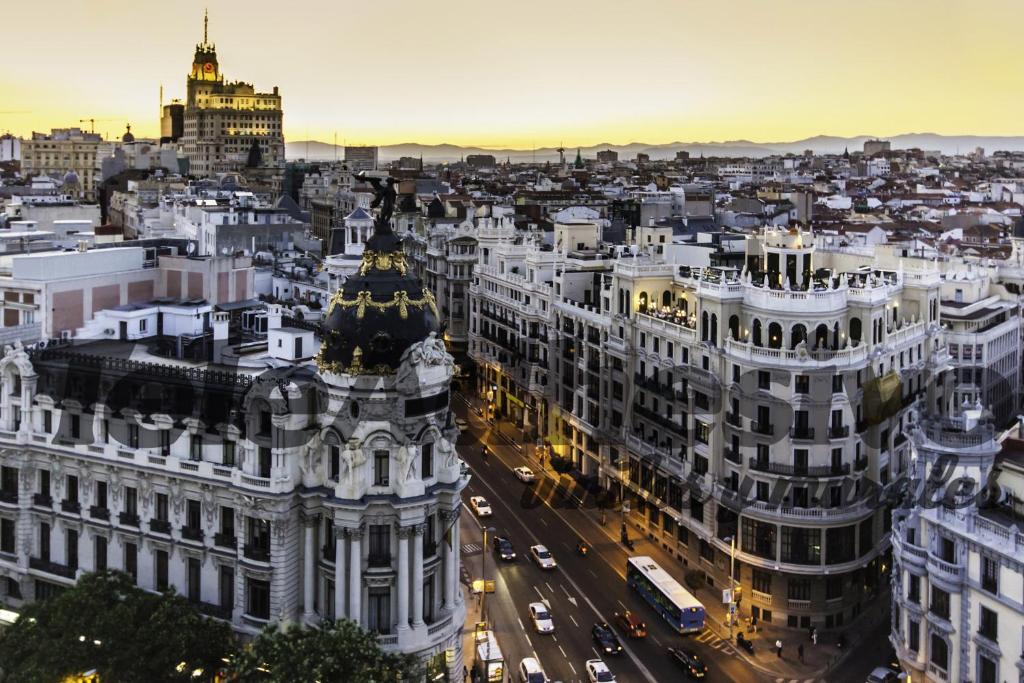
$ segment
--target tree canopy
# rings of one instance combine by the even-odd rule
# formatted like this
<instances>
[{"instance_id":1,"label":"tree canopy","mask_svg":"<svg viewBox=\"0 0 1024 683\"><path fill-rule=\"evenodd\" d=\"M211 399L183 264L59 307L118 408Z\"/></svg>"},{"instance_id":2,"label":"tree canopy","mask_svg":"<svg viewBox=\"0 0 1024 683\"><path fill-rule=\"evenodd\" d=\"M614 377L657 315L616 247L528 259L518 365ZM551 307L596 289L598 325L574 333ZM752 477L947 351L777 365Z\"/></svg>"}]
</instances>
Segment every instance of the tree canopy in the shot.
<instances>
[{"instance_id":1,"label":"tree canopy","mask_svg":"<svg viewBox=\"0 0 1024 683\"><path fill-rule=\"evenodd\" d=\"M192 673L201 668L207 675L224 666L222 659L235 651L234 639L229 625L205 617L180 596L172 593L156 594L141 590L128 575L117 571L84 575L74 586L47 600L29 603L14 626L0 633L0 680L52 683L70 675L96 669L101 681L117 681L126 683L194 680Z\"/></svg>"},{"instance_id":2,"label":"tree canopy","mask_svg":"<svg viewBox=\"0 0 1024 683\"><path fill-rule=\"evenodd\" d=\"M243 649L235 659L232 668L239 680L281 683L297 681L309 682L358 681L368 683L392 683L419 679L422 672L419 660L413 656L383 652L375 634L365 631L352 620L326 621L319 627L279 629L275 624L263 630L250 645Z\"/></svg>"}]
</instances>

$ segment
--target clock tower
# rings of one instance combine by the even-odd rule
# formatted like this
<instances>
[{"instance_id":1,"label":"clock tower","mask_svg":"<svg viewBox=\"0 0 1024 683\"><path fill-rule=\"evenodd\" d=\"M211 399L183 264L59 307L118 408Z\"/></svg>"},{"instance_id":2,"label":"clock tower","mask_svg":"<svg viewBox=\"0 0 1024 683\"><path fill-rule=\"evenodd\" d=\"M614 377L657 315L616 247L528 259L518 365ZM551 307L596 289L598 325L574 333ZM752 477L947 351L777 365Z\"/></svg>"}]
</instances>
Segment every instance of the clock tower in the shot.
<instances>
[{"instance_id":1,"label":"clock tower","mask_svg":"<svg viewBox=\"0 0 1024 683\"><path fill-rule=\"evenodd\" d=\"M215 46L208 42L208 15L204 13L204 33L203 42L197 45L191 71L189 78L192 80L214 82L218 82L222 80L218 65Z\"/></svg>"}]
</instances>

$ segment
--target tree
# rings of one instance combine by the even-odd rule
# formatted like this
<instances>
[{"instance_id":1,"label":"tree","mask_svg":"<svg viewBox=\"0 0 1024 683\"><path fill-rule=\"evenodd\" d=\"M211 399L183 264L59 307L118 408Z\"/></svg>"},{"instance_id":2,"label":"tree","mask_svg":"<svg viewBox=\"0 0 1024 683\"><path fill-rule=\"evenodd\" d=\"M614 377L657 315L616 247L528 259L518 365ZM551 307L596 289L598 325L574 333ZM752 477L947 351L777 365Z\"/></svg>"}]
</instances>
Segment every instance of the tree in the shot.
<instances>
[{"instance_id":1,"label":"tree","mask_svg":"<svg viewBox=\"0 0 1024 683\"><path fill-rule=\"evenodd\" d=\"M365 631L357 623L347 620L326 621L320 626L279 629L276 624L268 626L235 659L231 669L240 681L286 682L299 681L309 682L358 681L366 683L388 683L413 680L418 680L422 673L420 662L415 656L383 652L375 634Z\"/></svg>"},{"instance_id":2,"label":"tree","mask_svg":"<svg viewBox=\"0 0 1024 683\"><path fill-rule=\"evenodd\" d=\"M118 571L84 575L74 586L49 599L29 604L13 626L0 634L0 680L51 682L95 668L102 681L140 682L208 680L217 669L223 666L222 658L231 656L236 649L229 625L206 618L184 599L172 592L159 594L149 593L136 587L131 577ZM193 677L193 672L202 669L203 675Z\"/></svg>"}]
</instances>

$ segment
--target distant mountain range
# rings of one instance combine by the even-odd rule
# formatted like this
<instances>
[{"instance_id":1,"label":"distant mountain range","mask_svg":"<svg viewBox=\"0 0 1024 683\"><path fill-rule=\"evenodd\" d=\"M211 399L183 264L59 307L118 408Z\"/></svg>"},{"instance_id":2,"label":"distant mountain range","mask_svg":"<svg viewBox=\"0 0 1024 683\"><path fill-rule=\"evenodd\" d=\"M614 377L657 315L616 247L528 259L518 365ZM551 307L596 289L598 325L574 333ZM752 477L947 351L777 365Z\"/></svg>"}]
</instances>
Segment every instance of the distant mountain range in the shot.
<instances>
[{"instance_id":1,"label":"distant mountain range","mask_svg":"<svg viewBox=\"0 0 1024 683\"><path fill-rule=\"evenodd\" d=\"M790 153L799 154L808 149L820 154L841 154L846 148L852 152L861 150L865 141L875 138L871 136L842 137L821 135L789 142L756 142L745 140L714 142L678 142L655 144L635 142L623 145L601 144L578 148L585 158L593 158L598 151L609 149L618 152L620 160L634 159L637 153L647 153L653 160L674 158L677 151L686 150L692 157L705 156L732 157L759 157ZM558 161L559 156L556 148L547 147L534 150L510 149L495 149L447 144L430 145L405 143L379 146L380 160L386 162L396 160L403 156L422 158L428 164L457 161L471 154L493 154L499 162ZM918 148L928 151L939 151L945 154L965 153L982 146L988 154L998 150L1024 151L1024 136L977 136L965 135L949 136L931 133L909 133L879 138L890 141L894 149ZM318 141L297 141L286 143L286 156L289 160L306 159L314 162L344 158L344 147ZM575 158L576 147L564 151L569 162Z\"/></svg>"}]
</instances>

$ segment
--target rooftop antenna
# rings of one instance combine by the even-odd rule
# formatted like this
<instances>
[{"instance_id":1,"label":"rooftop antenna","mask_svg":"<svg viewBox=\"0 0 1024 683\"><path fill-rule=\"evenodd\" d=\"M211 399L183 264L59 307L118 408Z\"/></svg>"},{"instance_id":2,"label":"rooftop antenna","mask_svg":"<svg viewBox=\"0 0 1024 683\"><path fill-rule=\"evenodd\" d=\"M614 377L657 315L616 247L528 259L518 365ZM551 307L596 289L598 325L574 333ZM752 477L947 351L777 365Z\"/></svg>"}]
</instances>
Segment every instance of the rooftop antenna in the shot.
<instances>
[{"instance_id":1,"label":"rooftop antenna","mask_svg":"<svg viewBox=\"0 0 1024 683\"><path fill-rule=\"evenodd\" d=\"M208 44L208 9L204 9L204 36L203 41L204 45Z\"/></svg>"}]
</instances>

